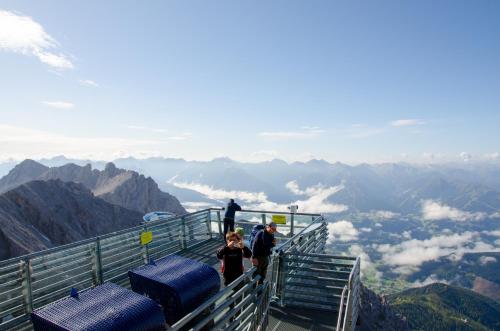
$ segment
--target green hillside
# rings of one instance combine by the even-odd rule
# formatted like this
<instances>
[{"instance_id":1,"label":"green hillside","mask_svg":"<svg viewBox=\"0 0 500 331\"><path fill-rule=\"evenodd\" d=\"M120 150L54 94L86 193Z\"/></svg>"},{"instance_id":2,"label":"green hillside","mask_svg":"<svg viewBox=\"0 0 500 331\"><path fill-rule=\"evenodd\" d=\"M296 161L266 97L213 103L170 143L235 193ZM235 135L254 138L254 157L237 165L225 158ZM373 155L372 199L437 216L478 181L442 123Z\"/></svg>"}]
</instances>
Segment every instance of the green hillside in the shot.
<instances>
[{"instance_id":1,"label":"green hillside","mask_svg":"<svg viewBox=\"0 0 500 331\"><path fill-rule=\"evenodd\" d=\"M420 330L424 331L439 330L500 330L500 303L471 291L467 289L436 283L423 287L410 289L396 294L390 295L388 299L390 305L393 309L407 317L409 325L412 330Z\"/></svg>"}]
</instances>

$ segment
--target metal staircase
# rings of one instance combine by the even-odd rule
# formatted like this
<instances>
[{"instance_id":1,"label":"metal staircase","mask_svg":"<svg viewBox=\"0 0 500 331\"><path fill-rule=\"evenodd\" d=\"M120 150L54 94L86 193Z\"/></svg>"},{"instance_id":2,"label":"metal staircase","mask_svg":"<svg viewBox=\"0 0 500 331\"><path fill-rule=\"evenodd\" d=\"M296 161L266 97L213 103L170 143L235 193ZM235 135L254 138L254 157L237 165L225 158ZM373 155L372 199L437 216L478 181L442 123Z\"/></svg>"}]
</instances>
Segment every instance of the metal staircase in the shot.
<instances>
[{"instance_id":1,"label":"metal staircase","mask_svg":"<svg viewBox=\"0 0 500 331\"><path fill-rule=\"evenodd\" d=\"M252 277L254 269L250 266L245 274L172 326L171 330L182 330L189 323L191 330L199 330L209 325L211 329L228 330L277 330L289 328L289 324L298 329L310 328L302 323L309 318L313 324L319 321L313 315L326 311L331 318L322 324L322 328L336 330L354 330L359 307L359 258L324 254L327 237L327 224L320 214L283 213L268 211L243 211L237 213L237 225L248 229L255 224L268 222L276 215L286 215L287 223L279 225L279 232L286 234L279 238L279 243L271 257L267 281L260 285ZM30 312L69 295L71 288L85 289L107 282L112 282L130 289L127 270L171 254L178 254L205 262L219 269L214 249L223 245L221 209L211 208L169 219L146 222L140 226L0 262L0 330L31 330ZM295 307L300 307L300 323L292 324L297 315L289 316ZM139 239L146 233L152 234L152 241L145 243Z\"/></svg>"}]
</instances>

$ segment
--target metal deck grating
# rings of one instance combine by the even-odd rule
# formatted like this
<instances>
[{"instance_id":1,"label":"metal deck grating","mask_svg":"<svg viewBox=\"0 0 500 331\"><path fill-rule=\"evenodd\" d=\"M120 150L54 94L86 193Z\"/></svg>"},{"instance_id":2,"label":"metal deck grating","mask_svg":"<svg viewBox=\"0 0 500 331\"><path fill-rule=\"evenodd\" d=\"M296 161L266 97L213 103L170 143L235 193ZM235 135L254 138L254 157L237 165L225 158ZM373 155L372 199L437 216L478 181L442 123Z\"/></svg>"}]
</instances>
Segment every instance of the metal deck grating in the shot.
<instances>
[{"instance_id":1,"label":"metal deck grating","mask_svg":"<svg viewBox=\"0 0 500 331\"><path fill-rule=\"evenodd\" d=\"M267 330L272 331L280 331L311 330L318 331L323 330L327 331L336 329L335 324L336 326L337 312L330 312L308 309L301 309L285 307L279 307L272 305L269 311L269 324Z\"/></svg>"}]
</instances>

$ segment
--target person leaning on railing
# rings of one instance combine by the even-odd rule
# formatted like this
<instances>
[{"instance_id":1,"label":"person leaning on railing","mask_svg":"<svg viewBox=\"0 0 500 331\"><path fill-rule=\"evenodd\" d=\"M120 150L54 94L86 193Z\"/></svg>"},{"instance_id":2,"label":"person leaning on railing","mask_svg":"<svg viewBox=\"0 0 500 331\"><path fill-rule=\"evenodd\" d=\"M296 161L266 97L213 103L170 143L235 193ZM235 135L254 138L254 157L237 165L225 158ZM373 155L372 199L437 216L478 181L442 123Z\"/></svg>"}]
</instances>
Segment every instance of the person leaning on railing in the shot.
<instances>
[{"instance_id":1,"label":"person leaning on railing","mask_svg":"<svg viewBox=\"0 0 500 331\"><path fill-rule=\"evenodd\" d=\"M234 232L235 215L236 211L242 211L241 206L234 202L234 199L230 199L230 200L226 208L224 219L224 237L230 230L230 232Z\"/></svg>"},{"instance_id":2,"label":"person leaning on railing","mask_svg":"<svg viewBox=\"0 0 500 331\"><path fill-rule=\"evenodd\" d=\"M255 237L252 247L252 264L257 268L253 276L253 277L260 276L259 284L262 284L266 276L269 263L269 257L271 254L272 248L276 245L276 240L273 233L277 232L277 226L274 222L270 222L264 229L259 231Z\"/></svg>"}]
</instances>

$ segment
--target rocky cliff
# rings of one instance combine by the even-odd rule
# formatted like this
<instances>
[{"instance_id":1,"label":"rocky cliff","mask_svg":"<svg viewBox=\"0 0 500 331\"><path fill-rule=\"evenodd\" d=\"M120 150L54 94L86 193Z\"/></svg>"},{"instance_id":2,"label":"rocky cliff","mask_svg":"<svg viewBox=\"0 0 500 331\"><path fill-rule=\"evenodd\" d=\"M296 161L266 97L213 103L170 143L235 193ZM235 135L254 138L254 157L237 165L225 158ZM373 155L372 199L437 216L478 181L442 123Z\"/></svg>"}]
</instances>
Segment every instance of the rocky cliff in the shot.
<instances>
[{"instance_id":1,"label":"rocky cliff","mask_svg":"<svg viewBox=\"0 0 500 331\"><path fill-rule=\"evenodd\" d=\"M44 181L38 180L26 183L0 195L0 260L64 244L70 243L103 234L137 225L141 222L142 213L126 209L97 197L83 185L71 182L64 182L60 180L50 180Z\"/></svg>"},{"instance_id":2,"label":"rocky cliff","mask_svg":"<svg viewBox=\"0 0 500 331\"><path fill-rule=\"evenodd\" d=\"M116 168L113 163L108 163L103 171L92 169L89 164L83 167L75 164L68 164L58 167L49 168L31 160L25 160L19 164L0 180L0 193L33 180L46 180L59 179L65 182L73 182L80 183L92 191L96 195L109 202L126 208L144 213L159 210L182 214L186 212L177 199L173 196L160 190L155 181L136 172Z\"/></svg>"}]
</instances>

